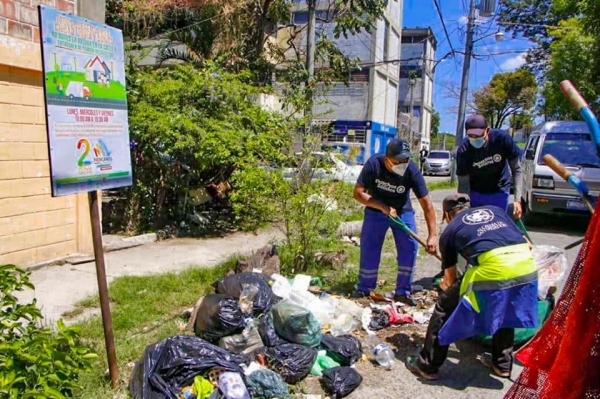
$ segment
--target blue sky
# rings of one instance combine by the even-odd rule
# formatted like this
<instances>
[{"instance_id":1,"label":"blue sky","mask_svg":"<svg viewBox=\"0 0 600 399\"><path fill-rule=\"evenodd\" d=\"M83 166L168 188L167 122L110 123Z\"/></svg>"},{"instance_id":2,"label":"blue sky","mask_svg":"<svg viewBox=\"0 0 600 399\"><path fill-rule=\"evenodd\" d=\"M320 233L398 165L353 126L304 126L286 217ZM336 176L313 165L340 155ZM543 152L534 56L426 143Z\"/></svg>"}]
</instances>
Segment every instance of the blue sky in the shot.
<instances>
[{"instance_id":1,"label":"blue sky","mask_svg":"<svg viewBox=\"0 0 600 399\"><path fill-rule=\"evenodd\" d=\"M488 82L495 73L512 71L524 64L523 51L531 47L531 43L521 38L513 39L510 34L506 34L502 42L495 42L494 34L498 29L493 17L478 19L478 31L482 34L474 36L476 40L482 36L492 35L475 42L474 54L480 55L482 59L472 59L469 83L469 93ZM453 58L449 58L439 63L435 72L435 80L433 96L435 109L441 114L440 131L455 134L456 128L458 99L450 98L448 86L459 88L462 74L463 54L458 54ZM403 21L403 27L411 28L418 27L431 27L438 41L438 45L435 58L438 60L450 51L450 45L444 33L443 27L435 8L433 0L404 0ZM464 51L468 0L438 0L452 46L455 50Z\"/></svg>"}]
</instances>

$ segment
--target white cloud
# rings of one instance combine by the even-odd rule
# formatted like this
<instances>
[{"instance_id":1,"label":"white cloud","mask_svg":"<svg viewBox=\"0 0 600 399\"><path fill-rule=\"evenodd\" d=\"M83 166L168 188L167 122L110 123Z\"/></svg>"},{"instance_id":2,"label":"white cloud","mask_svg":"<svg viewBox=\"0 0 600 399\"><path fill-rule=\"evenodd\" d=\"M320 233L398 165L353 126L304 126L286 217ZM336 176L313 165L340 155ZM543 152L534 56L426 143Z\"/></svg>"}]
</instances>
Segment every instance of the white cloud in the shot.
<instances>
[{"instance_id":1,"label":"white cloud","mask_svg":"<svg viewBox=\"0 0 600 399\"><path fill-rule=\"evenodd\" d=\"M461 16L458 20L458 22L460 26L464 26L466 25L468 21L468 17L466 16Z\"/></svg>"},{"instance_id":2,"label":"white cloud","mask_svg":"<svg viewBox=\"0 0 600 399\"><path fill-rule=\"evenodd\" d=\"M524 65L526 61L525 59L525 55L523 54L519 54L506 60L500 65L500 69L503 71L513 71L519 68Z\"/></svg>"}]
</instances>

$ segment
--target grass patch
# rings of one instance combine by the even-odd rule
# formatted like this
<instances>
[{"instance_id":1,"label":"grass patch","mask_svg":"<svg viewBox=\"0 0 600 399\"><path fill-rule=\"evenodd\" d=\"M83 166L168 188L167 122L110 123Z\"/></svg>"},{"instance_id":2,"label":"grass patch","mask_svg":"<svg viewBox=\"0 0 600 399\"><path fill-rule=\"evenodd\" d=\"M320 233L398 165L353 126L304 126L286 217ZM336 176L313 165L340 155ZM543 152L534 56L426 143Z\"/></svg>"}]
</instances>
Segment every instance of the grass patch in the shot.
<instances>
[{"instance_id":1,"label":"grass patch","mask_svg":"<svg viewBox=\"0 0 600 399\"><path fill-rule=\"evenodd\" d=\"M453 189L458 187L458 182L452 183L450 179L446 180L440 181L438 181L426 184L429 191L448 189Z\"/></svg>"}]
</instances>

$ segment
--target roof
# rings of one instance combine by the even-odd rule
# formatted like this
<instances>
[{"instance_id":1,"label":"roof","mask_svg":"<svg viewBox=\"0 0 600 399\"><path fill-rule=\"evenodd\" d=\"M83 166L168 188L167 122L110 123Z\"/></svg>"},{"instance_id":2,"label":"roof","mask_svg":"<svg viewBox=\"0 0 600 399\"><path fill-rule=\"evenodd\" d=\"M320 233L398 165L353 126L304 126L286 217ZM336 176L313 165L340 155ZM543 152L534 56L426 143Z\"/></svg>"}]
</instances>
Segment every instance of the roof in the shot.
<instances>
[{"instance_id":1,"label":"roof","mask_svg":"<svg viewBox=\"0 0 600 399\"><path fill-rule=\"evenodd\" d=\"M96 57L90 59L85 65L84 68L86 68L86 69L92 66L97 62L99 62L102 67L105 71L110 73L111 72L110 70L104 61L102 61L98 56L94 56Z\"/></svg>"},{"instance_id":2,"label":"roof","mask_svg":"<svg viewBox=\"0 0 600 399\"><path fill-rule=\"evenodd\" d=\"M402 27L402 37L405 38L415 36L427 36L435 48L437 45L437 40L435 35L431 27L422 27L424 28L416 27L412 28L406 27Z\"/></svg>"},{"instance_id":3,"label":"roof","mask_svg":"<svg viewBox=\"0 0 600 399\"><path fill-rule=\"evenodd\" d=\"M548 122L544 122L532 129L532 133L589 133L589 129L586 123L582 121L552 121Z\"/></svg>"}]
</instances>

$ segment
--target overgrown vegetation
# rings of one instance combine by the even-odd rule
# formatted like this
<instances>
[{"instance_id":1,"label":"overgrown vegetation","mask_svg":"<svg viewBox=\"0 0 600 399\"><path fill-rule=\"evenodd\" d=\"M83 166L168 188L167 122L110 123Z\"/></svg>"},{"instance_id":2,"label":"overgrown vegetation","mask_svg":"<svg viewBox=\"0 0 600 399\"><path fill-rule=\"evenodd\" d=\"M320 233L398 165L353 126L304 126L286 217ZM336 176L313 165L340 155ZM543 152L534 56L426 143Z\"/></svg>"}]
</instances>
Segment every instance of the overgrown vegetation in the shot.
<instances>
[{"instance_id":1,"label":"overgrown vegetation","mask_svg":"<svg viewBox=\"0 0 600 399\"><path fill-rule=\"evenodd\" d=\"M550 120L563 119L580 119L578 112L568 101L560 90L559 83L567 79L572 81L596 112L600 111L599 97L600 93L600 52L600 3L595 0L502 0L499 5L499 21L508 23L502 26L514 36L521 36L536 44L528 53L526 67L536 74L542 91L537 113Z\"/></svg>"},{"instance_id":2,"label":"overgrown vegetation","mask_svg":"<svg viewBox=\"0 0 600 399\"><path fill-rule=\"evenodd\" d=\"M59 320L56 332L39 325L44 321L35 300L28 303L19 303L16 294L27 289L34 289L29 279L29 273L13 265L0 265L0 397L17 399L36 398L60 399L73 396L80 387L78 379L83 374L92 370L91 361L98 357L80 342L80 327L67 327Z\"/></svg>"},{"instance_id":3,"label":"overgrown vegetation","mask_svg":"<svg viewBox=\"0 0 600 399\"><path fill-rule=\"evenodd\" d=\"M105 231L124 231L130 233L159 230L163 236L205 234L235 228L250 230L291 215L285 206L313 194L322 195L322 187L306 181L284 183L277 172L291 164L292 139L311 117L312 102L323 102L323 95L333 83L348 81L351 72L360 70L360 60L347 57L335 44L333 39L370 31L387 4L382 0L334 1L325 15L319 14L319 23L328 28L332 35L319 34L317 38L314 77L308 74L303 47L305 27L290 24L293 4L282 0L225 2L185 0L109 0L107 4L107 22L124 30L124 34L133 41L131 48L144 54L140 42L145 39L161 39L156 44L162 61L175 60L183 62L183 67L145 71L137 67L135 57L131 60L128 72L128 93L135 187L117 192L121 199L105 209ZM258 95L277 93L281 103L280 111L266 111L257 104ZM304 134L302 162L310 162L311 141ZM300 217L285 224L291 227L300 224ZM299 182L311 186L302 188Z\"/></svg>"},{"instance_id":4,"label":"overgrown vegetation","mask_svg":"<svg viewBox=\"0 0 600 399\"><path fill-rule=\"evenodd\" d=\"M167 224L175 222L181 234L190 234L211 224L211 220L204 221L195 216L197 200L192 195L195 188L200 194L211 195L204 188L214 187L213 204L220 216L232 214L227 210L233 207L238 224L243 227L255 227L272 217L272 210L260 200L272 190L273 177L262 168L272 164L282 164L286 151L290 146L290 127L281 115L266 111L252 101L264 91L248 83L249 73L231 74L214 64L206 64L202 70L189 65L165 69L142 71L132 68L128 75L129 85L129 117L132 154L136 183L129 189L120 191L124 196L125 209L118 207L116 217L110 219L112 229L136 232L162 228ZM232 186L231 193L227 188L230 181ZM219 184L225 185L223 190L218 190Z\"/></svg>"}]
</instances>

